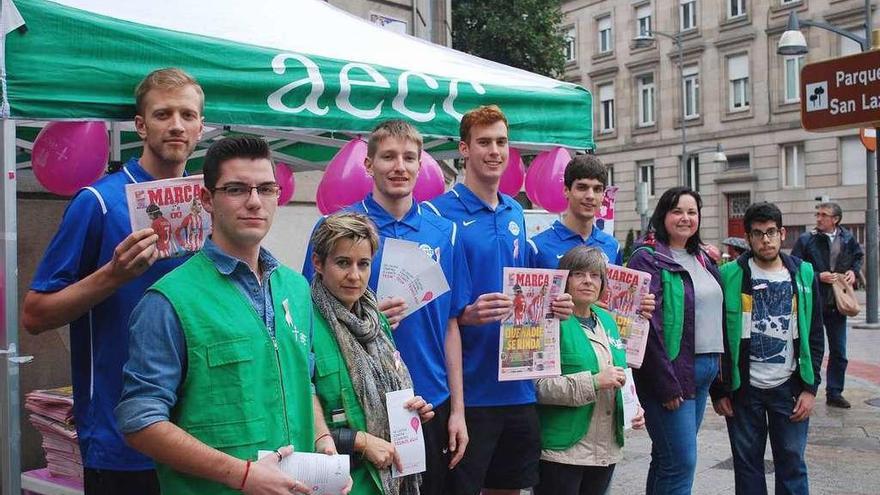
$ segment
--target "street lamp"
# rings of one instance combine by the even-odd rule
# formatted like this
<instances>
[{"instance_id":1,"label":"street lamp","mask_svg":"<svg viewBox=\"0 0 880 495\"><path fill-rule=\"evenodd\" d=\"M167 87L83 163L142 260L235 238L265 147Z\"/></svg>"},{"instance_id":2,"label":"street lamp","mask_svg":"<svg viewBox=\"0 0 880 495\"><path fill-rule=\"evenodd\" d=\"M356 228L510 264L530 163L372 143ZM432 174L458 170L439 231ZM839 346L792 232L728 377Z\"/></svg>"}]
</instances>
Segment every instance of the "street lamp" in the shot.
<instances>
[{"instance_id":1,"label":"street lamp","mask_svg":"<svg viewBox=\"0 0 880 495\"><path fill-rule=\"evenodd\" d=\"M866 185L867 207L865 219L866 241L866 324L857 326L865 328L880 328L878 321L878 278L880 271L878 264L878 238L880 238L880 223L878 223L878 208L877 197L878 191L877 170L880 166L880 153L876 153L877 161L876 167L870 160L870 155L866 150ZM789 15L786 30L778 41L777 51L778 55L805 55L808 51L806 40L800 29L801 25L820 28L857 42L864 52L871 50L872 13L870 0L865 0L865 38L825 22L806 20L799 20L793 11ZM880 31L874 33L875 47L880 48Z\"/></svg>"},{"instance_id":2,"label":"street lamp","mask_svg":"<svg viewBox=\"0 0 880 495\"><path fill-rule=\"evenodd\" d=\"M719 143L712 147L702 148L691 150L687 150L687 126L684 118L687 113L687 105L684 92L684 46L682 42L682 35L680 31L673 34L650 30L633 38L633 43L636 48L645 48L654 43L654 35L661 36L672 40L678 57L678 73L681 86L681 174L685 170L691 155L697 155L705 151L716 151L712 155L712 163L727 163L727 156ZM636 206L642 219L642 232L647 228L647 191L641 187L636 190L636 205L642 204L643 208Z\"/></svg>"}]
</instances>

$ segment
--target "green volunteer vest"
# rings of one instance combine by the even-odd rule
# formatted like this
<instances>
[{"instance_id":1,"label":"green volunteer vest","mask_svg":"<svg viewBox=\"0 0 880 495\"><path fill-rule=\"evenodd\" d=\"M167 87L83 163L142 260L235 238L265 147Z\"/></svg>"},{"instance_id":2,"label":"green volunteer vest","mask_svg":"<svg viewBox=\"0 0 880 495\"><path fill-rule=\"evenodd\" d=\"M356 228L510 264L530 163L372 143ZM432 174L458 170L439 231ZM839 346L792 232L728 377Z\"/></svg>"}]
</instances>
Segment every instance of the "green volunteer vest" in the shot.
<instances>
[{"instance_id":1,"label":"green volunteer vest","mask_svg":"<svg viewBox=\"0 0 880 495\"><path fill-rule=\"evenodd\" d=\"M270 277L275 320L275 339L270 337L264 323L245 296L229 279L218 272L215 266L205 254L199 253L150 287L169 299L181 323L187 346L187 369L176 404L171 411L170 420L205 444L238 458L256 460L257 450L272 450L290 444L299 452L313 452L314 422L309 375L309 337L311 302L309 287L304 278L283 266L278 267ZM239 493L221 484L181 473L166 465L157 464L161 492L169 494L210 494Z\"/></svg>"},{"instance_id":2,"label":"green volunteer vest","mask_svg":"<svg viewBox=\"0 0 880 495\"><path fill-rule=\"evenodd\" d=\"M347 428L366 432L366 421L364 412L355 394L348 367L339 348L335 335L323 315L315 308L314 317L313 349L316 361L315 388L324 413L325 420L329 428ZM350 472L354 484L350 495L382 495L384 492L379 474L374 465L367 460L363 460L358 467ZM380 316L383 330L393 340L388 323L384 316Z\"/></svg>"},{"instance_id":3,"label":"green volunteer vest","mask_svg":"<svg viewBox=\"0 0 880 495\"><path fill-rule=\"evenodd\" d=\"M731 361L731 391L737 390L742 385L739 366L740 346L744 325L752 325L751 318L744 322L743 311L745 300L751 314L751 295L742 293L743 271L738 262L729 262L720 268L724 300L727 338ZM799 346L798 368L801 379L806 383L813 384L815 379L809 344L809 336L812 317L812 285L814 274L812 265L803 261L799 266L795 279L797 290L797 311Z\"/></svg>"},{"instance_id":4,"label":"green volunteer vest","mask_svg":"<svg viewBox=\"0 0 880 495\"><path fill-rule=\"evenodd\" d=\"M573 446L588 433L595 403L574 407L538 404L537 408L541 427L542 448L552 450L565 450ZM560 324L560 350L563 375L587 371L595 373L599 371L599 363L590 341L576 318L572 316ZM614 342L620 342L616 323L612 314L605 310L594 305L592 309L605 331L609 341L613 365L626 368L626 352L623 346L617 347ZM615 440L622 447L624 443L623 426L624 418L622 393L619 389L616 394L615 421Z\"/></svg>"},{"instance_id":5,"label":"green volunteer vest","mask_svg":"<svg viewBox=\"0 0 880 495\"><path fill-rule=\"evenodd\" d=\"M679 355L683 330L685 303L684 284L680 273L661 269L661 284L663 296L662 306L663 338L666 351L669 361L675 360ZM653 254L655 250L649 246L642 246L637 249L647 250Z\"/></svg>"}]
</instances>

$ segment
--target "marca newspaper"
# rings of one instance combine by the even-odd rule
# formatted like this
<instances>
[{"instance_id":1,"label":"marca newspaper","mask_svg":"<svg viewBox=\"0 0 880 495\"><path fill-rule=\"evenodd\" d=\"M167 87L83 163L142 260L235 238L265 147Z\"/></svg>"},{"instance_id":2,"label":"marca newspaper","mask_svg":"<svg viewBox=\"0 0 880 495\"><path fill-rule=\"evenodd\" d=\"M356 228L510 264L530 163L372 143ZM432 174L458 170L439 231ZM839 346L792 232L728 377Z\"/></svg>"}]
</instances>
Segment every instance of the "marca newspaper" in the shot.
<instances>
[{"instance_id":1,"label":"marca newspaper","mask_svg":"<svg viewBox=\"0 0 880 495\"><path fill-rule=\"evenodd\" d=\"M530 379L561 375L559 340L559 321L552 312L551 303L555 296L563 292L568 271L561 270L510 268L506 267L504 271L504 291L513 301L513 312L501 322L501 329L499 337L499 381Z\"/></svg>"},{"instance_id":2,"label":"marca newspaper","mask_svg":"<svg viewBox=\"0 0 880 495\"><path fill-rule=\"evenodd\" d=\"M211 231L211 218L203 209L200 199L200 192L203 185L203 175L195 175L184 177L129 184L125 187L132 231L151 227L159 237L157 244L160 259L188 254L200 250Z\"/></svg>"},{"instance_id":3,"label":"marca newspaper","mask_svg":"<svg viewBox=\"0 0 880 495\"><path fill-rule=\"evenodd\" d=\"M649 328L649 322L639 314L639 308L645 296L649 292L651 276L644 272L609 264L607 271L608 284L601 299L602 303L614 314L620 336L626 346L627 363L630 367L639 368L642 364Z\"/></svg>"}]
</instances>

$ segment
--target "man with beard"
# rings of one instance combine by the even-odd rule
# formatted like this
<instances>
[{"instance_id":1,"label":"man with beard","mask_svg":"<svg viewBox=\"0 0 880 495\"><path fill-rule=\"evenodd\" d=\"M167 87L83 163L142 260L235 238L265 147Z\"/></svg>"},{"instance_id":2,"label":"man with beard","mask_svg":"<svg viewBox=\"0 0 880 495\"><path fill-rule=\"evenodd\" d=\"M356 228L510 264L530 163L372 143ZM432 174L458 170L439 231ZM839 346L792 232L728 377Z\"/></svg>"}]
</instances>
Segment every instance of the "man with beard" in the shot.
<instances>
[{"instance_id":1,"label":"man with beard","mask_svg":"<svg viewBox=\"0 0 880 495\"><path fill-rule=\"evenodd\" d=\"M715 411L726 418L733 456L736 494L767 494L763 458L768 434L774 458L776 493L804 494L809 493L807 471L804 455L810 416L820 380L819 374L824 348L818 281L811 264L779 251L785 236L781 211L774 204L763 202L748 206L743 220L751 251L720 268L724 295L726 336L721 380L715 383L711 391Z\"/></svg>"},{"instance_id":2,"label":"man with beard","mask_svg":"<svg viewBox=\"0 0 880 495\"><path fill-rule=\"evenodd\" d=\"M157 234L151 227L132 233L124 188L126 184L183 176L186 162L202 135L204 96L202 89L193 78L179 69L169 68L151 72L136 88L135 127L144 144L142 157L130 160L118 171L81 190L71 201L55 236L46 250L24 302L22 324L30 333L37 334L70 324L72 380L74 391L74 417L83 461L85 494L159 494L159 488L152 460L126 445L116 425L113 411L122 390L122 368L128 357L128 323L131 312L148 287L183 262L185 258L158 259Z\"/></svg>"},{"instance_id":3,"label":"man with beard","mask_svg":"<svg viewBox=\"0 0 880 495\"><path fill-rule=\"evenodd\" d=\"M791 253L811 263L819 274L821 307L829 350L829 358L826 373L826 403L833 407L848 409L852 406L843 396L846 369L848 362L846 356L847 319L837 308L832 286L839 278L852 287L861 268L863 257L863 251L851 232L840 224L843 214L839 204L831 202L824 202L816 206L816 230L800 235Z\"/></svg>"}]
</instances>

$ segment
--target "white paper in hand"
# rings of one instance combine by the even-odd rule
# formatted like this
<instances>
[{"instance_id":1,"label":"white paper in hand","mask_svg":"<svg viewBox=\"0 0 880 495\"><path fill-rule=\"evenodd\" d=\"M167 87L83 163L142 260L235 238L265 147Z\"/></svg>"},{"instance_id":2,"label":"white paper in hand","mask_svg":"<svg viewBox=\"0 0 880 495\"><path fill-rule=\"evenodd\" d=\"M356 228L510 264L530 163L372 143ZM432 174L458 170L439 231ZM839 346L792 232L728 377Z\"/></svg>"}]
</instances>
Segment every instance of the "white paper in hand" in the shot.
<instances>
[{"instance_id":1,"label":"white paper in hand","mask_svg":"<svg viewBox=\"0 0 880 495\"><path fill-rule=\"evenodd\" d=\"M386 393L386 406L388 411L390 438L401 460L403 471L399 471L392 463L392 474L394 478L426 471L426 463L425 444L421 422L417 413L406 409L404 403L414 396L412 388Z\"/></svg>"},{"instance_id":2,"label":"white paper in hand","mask_svg":"<svg viewBox=\"0 0 880 495\"><path fill-rule=\"evenodd\" d=\"M394 297L402 297L408 306L403 316L405 317L447 292L450 288L439 262L441 254L439 248L433 249L426 244L420 245L414 242L388 238L384 242L383 252L377 291L378 300ZM451 252L442 255L452 256Z\"/></svg>"},{"instance_id":3,"label":"white paper in hand","mask_svg":"<svg viewBox=\"0 0 880 495\"><path fill-rule=\"evenodd\" d=\"M624 429L632 429L632 420L637 415L640 404L636 391L634 380L632 374L632 369L625 368L626 382L622 389L622 393L624 413Z\"/></svg>"},{"instance_id":4,"label":"white paper in hand","mask_svg":"<svg viewBox=\"0 0 880 495\"><path fill-rule=\"evenodd\" d=\"M307 453L295 452L281 460L280 467L283 472L310 488L312 495L339 495L347 485L350 475L349 471L350 461L348 455L329 455L317 453ZM258 454L258 459L271 455L276 456L275 451L266 451L260 450Z\"/></svg>"}]
</instances>

